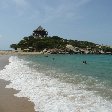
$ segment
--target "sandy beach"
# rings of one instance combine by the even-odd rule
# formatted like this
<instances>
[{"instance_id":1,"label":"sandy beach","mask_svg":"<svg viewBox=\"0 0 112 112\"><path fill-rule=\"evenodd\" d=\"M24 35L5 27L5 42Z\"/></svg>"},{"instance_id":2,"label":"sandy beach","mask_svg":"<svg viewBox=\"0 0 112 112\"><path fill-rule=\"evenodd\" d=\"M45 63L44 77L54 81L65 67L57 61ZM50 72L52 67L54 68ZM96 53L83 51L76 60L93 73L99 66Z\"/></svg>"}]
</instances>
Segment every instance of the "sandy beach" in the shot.
<instances>
[{"instance_id":1,"label":"sandy beach","mask_svg":"<svg viewBox=\"0 0 112 112\"><path fill-rule=\"evenodd\" d=\"M7 51L3 50L1 50L0 53L1 57L3 55L36 55L43 54L43 52L22 52L10 51L5 50Z\"/></svg>"},{"instance_id":2,"label":"sandy beach","mask_svg":"<svg viewBox=\"0 0 112 112\"><path fill-rule=\"evenodd\" d=\"M4 87L10 83L10 82L5 81L1 79L0 80L0 112L35 112L34 109L34 104L31 102L27 100L29 99L25 98L19 98L14 96L14 94L15 94L19 91L17 91L13 89L8 89ZM9 56L7 55L0 55L0 69L1 71L4 67L4 66L8 64L8 60Z\"/></svg>"}]
</instances>

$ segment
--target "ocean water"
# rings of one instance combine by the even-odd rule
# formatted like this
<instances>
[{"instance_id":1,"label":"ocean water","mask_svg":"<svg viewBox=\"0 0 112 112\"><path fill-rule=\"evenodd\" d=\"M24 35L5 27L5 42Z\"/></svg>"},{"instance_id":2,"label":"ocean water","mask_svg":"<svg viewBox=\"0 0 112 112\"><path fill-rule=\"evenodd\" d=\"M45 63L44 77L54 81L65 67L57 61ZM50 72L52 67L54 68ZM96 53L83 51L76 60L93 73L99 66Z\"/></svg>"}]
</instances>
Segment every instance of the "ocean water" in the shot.
<instances>
[{"instance_id":1,"label":"ocean water","mask_svg":"<svg viewBox=\"0 0 112 112\"><path fill-rule=\"evenodd\" d=\"M10 84L5 87L9 88L13 88L21 91L19 93L15 94L15 96L20 97L28 97L30 101L34 102L35 106L35 111L42 112L112 112L112 55L69 55L65 54L67 55L31 55L15 56L11 56L9 59L9 65L6 65L4 69L0 71L0 79L4 79L12 82ZM87 64L84 64L83 61L87 61Z\"/></svg>"}]
</instances>

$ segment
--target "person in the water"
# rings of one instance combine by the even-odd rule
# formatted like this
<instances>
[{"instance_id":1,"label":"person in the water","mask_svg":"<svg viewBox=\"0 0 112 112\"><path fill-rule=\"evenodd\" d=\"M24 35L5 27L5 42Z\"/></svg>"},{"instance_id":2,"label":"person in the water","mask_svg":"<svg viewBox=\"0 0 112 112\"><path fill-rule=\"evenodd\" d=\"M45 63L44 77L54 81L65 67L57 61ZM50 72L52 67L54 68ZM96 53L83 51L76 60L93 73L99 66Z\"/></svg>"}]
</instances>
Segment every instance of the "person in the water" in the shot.
<instances>
[{"instance_id":1,"label":"person in the water","mask_svg":"<svg viewBox=\"0 0 112 112\"><path fill-rule=\"evenodd\" d=\"M83 64L87 64L87 62L85 61L83 61Z\"/></svg>"}]
</instances>

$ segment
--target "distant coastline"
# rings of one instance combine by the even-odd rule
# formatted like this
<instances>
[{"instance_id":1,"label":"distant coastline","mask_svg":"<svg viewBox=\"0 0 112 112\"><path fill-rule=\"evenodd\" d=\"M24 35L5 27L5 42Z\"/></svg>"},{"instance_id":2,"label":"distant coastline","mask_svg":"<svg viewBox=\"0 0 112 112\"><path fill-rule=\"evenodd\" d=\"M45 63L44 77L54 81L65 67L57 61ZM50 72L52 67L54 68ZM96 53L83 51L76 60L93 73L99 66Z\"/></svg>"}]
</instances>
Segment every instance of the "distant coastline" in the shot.
<instances>
[{"instance_id":1,"label":"distant coastline","mask_svg":"<svg viewBox=\"0 0 112 112\"><path fill-rule=\"evenodd\" d=\"M23 37L23 39L19 41L19 42L15 44L11 44L10 47L20 54L112 54L112 46L102 45L97 44L92 42L84 41L74 40L68 39L70 40L57 36L48 36L48 32L43 28L40 26L35 30L33 31L32 35Z\"/></svg>"},{"instance_id":2,"label":"distant coastline","mask_svg":"<svg viewBox=\"0 0 112 112\"><path fill-rule=\"evenodd\" d=\"M40 55L41 54L45 55L52 54L68 54L72 55L75 54L82 54L80 53L75 53L71 52L73 53L67 52L62 52L58 51L54 52L53 50L53 52L49 50L45 52L41 51L42 52L21 52L23 51L19 52L12 50L0 50L0 55ZM99 54L95 53L93 54L100 55L112 55L112 53L101 53ZM90 54L88 53L82 53L85 54Z\"/></svg>"}]
</instances>

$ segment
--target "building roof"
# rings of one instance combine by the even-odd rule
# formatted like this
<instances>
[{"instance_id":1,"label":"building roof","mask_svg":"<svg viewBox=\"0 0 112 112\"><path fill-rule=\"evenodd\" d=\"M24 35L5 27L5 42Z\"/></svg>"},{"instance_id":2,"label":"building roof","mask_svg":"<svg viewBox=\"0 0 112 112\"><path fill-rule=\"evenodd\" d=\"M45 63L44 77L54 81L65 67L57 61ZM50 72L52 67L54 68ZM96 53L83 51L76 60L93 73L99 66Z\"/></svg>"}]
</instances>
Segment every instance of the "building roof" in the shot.
<instances>
[{"instance_id":1,"label":"building roof","mask_svg":"<svg viewBox=\"0 0 112 112\"><path fill-rule=\"evenodd\" d=\"M36 31L40 31L44 30L42 26L39 26L36 30Z\"/></svg>"},{"instance_id":2,"label":"building roof","mask_svg":"<svg viewBox=\"0 0 112 112\"><path fill-rule=\"evenodd\" d=\"M33 32L33 36L38 37L45 37L49 34L48 33L45 29L40 26L35 30Z\"/></svg>"}]
</instances>

